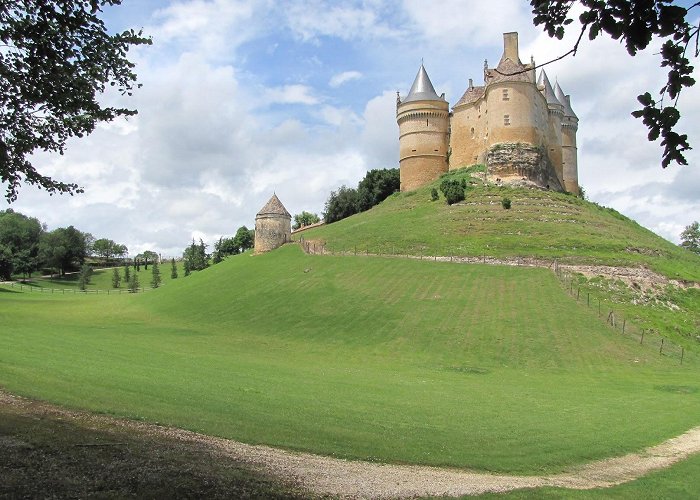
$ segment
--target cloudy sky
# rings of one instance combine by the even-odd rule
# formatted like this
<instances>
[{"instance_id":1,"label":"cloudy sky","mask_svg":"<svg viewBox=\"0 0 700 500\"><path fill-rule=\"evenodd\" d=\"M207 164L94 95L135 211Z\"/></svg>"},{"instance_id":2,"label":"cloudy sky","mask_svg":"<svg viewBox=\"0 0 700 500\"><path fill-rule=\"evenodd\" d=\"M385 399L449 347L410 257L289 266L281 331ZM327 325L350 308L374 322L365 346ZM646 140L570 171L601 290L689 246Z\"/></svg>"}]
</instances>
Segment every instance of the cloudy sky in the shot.
<instances>
[{"instance_id":1,"label":"cloudy sky","mask_svg":"<svg viewBox=\"0 0 700 500\"><path fill-rule=\"evenodd\" d=\"M240 225L253 226L256 213L275 191L292 214L305 210L321 213L329 192L343 184L354 187L368 169L398 166L398 128L395 121L395 92L407 93L422 59L438 93L444 92L453 106L472 79L481 84L484 59L493 67L502 54L502 32L519 31L521 60L542 63L568 50L574 41L553 41L533 25L527 0L444 0L436 3L417 0L327 1L323 0L124 0L123 5L107 9L104 16L111 29L143 28L154 44L131 52L142 87L128 100L108 94L105 101L139 109L139 116L102 125L90 136L70 143L65 156L37 155L35 164L41 172L84 186L84 195L54 196L25 186L11 208L46 222L50 229L69 225L126 244L132 255L146 249L177 256L194 236L212 244L220 235L231 236ZM631 117L639 93L660 88L665 74L658 68L658 45L632 59L617 42L601 39L583 44L578 54L546 67L551 81L558 80L580 119L578 138L579 179L591 200L615 208L675 243L684 226L700 218L700 87L682 94L683 127L696 149L687 154L690 166L661 169L659 144L648 143L642 122Z\"/></svg>"}]
</instances>

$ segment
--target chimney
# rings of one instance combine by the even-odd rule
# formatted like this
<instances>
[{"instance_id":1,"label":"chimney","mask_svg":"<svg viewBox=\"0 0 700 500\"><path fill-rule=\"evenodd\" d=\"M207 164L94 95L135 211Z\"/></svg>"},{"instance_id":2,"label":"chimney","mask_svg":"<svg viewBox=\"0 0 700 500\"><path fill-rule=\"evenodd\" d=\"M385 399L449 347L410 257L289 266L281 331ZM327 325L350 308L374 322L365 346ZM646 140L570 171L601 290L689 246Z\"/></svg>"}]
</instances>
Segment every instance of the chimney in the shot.
<instances>
[{"instance_id":1,"label":"chimney","mask_svg":"<svg viewBox=\"0 0 700 500\"><path fill-rule=\"evenodd\" d=\"M469 78L469 87L467 88L472 89L473 87L473 79L471 78Z\"/></svg>"},{"instance_id":2,"label":"chimney","mask_svg":"<svg viewBox=\"0 0 700 500\"><path fill-rule=\"evenodd\" d=\"M519 62L518 45L518 32L509 32L503 34L504 42L504 51L503 58L508 58L515 62Z\"/></svg>"}]
</instances>

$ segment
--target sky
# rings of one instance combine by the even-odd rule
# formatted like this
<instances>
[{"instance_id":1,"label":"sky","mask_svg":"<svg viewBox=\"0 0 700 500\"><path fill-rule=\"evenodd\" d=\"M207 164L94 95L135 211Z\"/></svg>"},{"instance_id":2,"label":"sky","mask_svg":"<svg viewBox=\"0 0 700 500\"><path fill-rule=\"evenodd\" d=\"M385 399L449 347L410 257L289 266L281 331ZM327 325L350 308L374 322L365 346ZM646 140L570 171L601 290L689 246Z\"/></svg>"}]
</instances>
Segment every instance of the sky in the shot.
<instances>
[{"instance_id":1,"label":"sky","mask_svg":"<svg viewBox=\"0 0 700 500\"><path fill-rule=\"evenodd\" d=\"M17 201L5 207L39 219L51 229L69 226L127 245L131 256L150 249L167 256L179 256L192 239L202 238L211 248L220 236L233 236L238 226L254 227L255 214L275 192L292 215L305 210L321 214L329 193L342 185L354 187L369 169L398 167L398 128L395 118L396 91L405 97L423 60L436 91L454 105L467 87L469 77L481 84L485 58L494 67L502 53L504 32L518 31L521 60L543 63L571 49L575 32L571 28L563 41L553 40L533 25L529 4L523 0L443 0L439 3L414 0L327 1L323 0L124 0L122 6L106 7L103 17L111 31L135 28L152 37L153 45L134 48L129 54L142 85L132 97L104 94L103 103L138 109L138 115L101 125L90 136L70 141L65 155L38 153L33 162L40 172L84 187L85 194L54 196L30 186L22 187ZM578 143L579 181L590 200L614 208L676 244L684 227L700 217L700 102L700 85L683 92L679 102L683 117L679 126L696 148L687 154L689 166L661 168L661 146L647 141L645 126L629 114L638 107L636 96L646 91L657 92L666 76L659 67L657 43L632 59L617 41L603 38L583 42L577 55L546 66L550 81L558 80L579 118Z\"/></svg>"}]
</instances>

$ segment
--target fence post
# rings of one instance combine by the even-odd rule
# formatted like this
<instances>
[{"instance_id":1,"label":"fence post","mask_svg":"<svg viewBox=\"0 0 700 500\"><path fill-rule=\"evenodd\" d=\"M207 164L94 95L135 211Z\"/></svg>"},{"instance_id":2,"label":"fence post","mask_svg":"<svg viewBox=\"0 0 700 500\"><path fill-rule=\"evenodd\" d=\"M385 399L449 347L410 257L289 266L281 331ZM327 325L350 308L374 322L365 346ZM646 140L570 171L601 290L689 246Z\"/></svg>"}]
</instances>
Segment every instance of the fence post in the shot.
<instances>
[{"instance_id":1,"label":"fence post","mask_svg":"<svg viewBox=\"0 0 700 500\"><path fill-rule=\"evenodd\" d=\"M664 339L662 336L661 340L660 349L659 353L662 354L664 343Z\"/></svg>"},{"instance_id":2,"label":"fence post","mask_svg":"<svg viewBox=\"0 0 700 500\"><path fill-rule=\"evenodd\" d=\"M355 257L357 254L357 245L355 245L354 250Z\"/></svg>"},{"instance_id":3,"label":"fence post","mask_svg":"<svg viewBox=\"0 0 700 500\"><path fill-rule=\"evenodd\" d=\"M590 292L588 292L587 295L587 306L590 307Z\"/></svg>"},{"instance_id":4,"label":"fence post","mask_svg":"<svg viewBox=\"0 0 700 500\"><path fill-rule=\"evenodd\" d=\"M626 324L626 317L624 320L623 318L622 334L626 333L625 332Z\"/></svg>"},{"instance_id":5,"label":"fence post","mask_svg":"<svg viewBox=\"0 0 700 500\"><path fill-rule=\"evenodd\" d=\"M681 356L680 364L683 364L684 352L684 347L680 348L682 349Z\"/></svg>"},{"instance_id":6,"label":"fence post","mask_svg":"<svg viewBox=\"0 0 700 500\"><path fill-rule=\"evenodd\" d=\"M581 287L577 288L577 298L576 296L577 301L579 300L580 296L580 288Z\"/></svg>"},{"instance_id":7,"label":"fence post","mask_svg":"<svg viewBox=\"0 0 700 500\"><path fill-rule=\"evenodd\" d=\"M598 298L598 314L600 317L601 313L601 305L600 298Z\"/></svg>"},{"instance_id":8,"label":"fence post","mask_svg":"<svg viewBox=\"0 0 700 500\"><path fill-rule=\"evenodd\" d=\"M641 339L640 340L640 344L643 344L644 337L645 331L646 330L642 329Z\"/></svg>"}]
</instances>

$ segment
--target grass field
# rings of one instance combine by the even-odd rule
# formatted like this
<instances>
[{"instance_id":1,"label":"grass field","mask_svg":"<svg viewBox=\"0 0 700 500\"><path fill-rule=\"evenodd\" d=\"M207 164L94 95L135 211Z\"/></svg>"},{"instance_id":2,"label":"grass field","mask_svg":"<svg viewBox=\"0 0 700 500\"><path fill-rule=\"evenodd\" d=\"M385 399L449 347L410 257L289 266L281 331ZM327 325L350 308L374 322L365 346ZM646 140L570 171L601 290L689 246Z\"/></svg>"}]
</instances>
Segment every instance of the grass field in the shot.
<instances>
[{"instance_id":1,"label":"grass field","mask_svg":"<svg viewBox=\"0 0 700 500\"><path fill-rule=\"evenodd\" d=\"M403 259L308 256L292 245L262 256L241 255L148 294L113 296L67 296L0 291L0 384L11 391L71 406L164 423L241 440L358 459L458 466L521 473L556 471L569 465L620 454L654 444L700 424L700 365L694 356L682 365L651 347L634 343L605 326L592 311L575 303L549 270L426 262Z\"/></svg>"}]
</instances>

